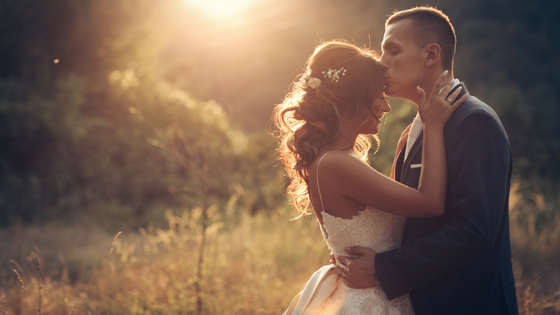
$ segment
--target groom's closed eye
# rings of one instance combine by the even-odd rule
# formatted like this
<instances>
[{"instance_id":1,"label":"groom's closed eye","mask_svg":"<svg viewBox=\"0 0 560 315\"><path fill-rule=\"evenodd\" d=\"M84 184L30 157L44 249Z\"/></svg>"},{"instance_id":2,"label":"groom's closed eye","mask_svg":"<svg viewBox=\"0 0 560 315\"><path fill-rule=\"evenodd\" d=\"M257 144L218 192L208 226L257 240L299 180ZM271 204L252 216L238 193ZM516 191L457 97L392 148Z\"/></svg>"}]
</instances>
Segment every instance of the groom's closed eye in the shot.
<instances>
[{"instance_id":1,"label":"groom's closed eye","mask_svg":"<svg viewBox=\"0 0 560 315\"><path fill-rule=\"evenodd\" d=\"M385 45L381 48L382 53L388 53L392 55L393 55L399 51L399 48L393 43L389 43Z\"/></svg>"}]
</instances>

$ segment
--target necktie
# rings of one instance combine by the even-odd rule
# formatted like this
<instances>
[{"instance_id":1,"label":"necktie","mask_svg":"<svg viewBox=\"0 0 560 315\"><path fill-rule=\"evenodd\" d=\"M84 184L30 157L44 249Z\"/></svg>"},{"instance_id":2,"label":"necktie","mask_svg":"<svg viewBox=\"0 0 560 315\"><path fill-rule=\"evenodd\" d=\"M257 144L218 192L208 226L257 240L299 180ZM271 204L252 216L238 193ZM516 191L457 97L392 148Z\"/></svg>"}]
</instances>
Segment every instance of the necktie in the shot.
<instances>
[{"instance_id":1,"label":"necktie","mask_svg":"<svg viewBox=\"0 0 560 315\"><path fill-rule=\"evenodd\" d=\"M398 142L397 148L392 167L390 178L394 180L395 178L395 173L396 165L399 154L407 141L410 130L412 126L412 122L402 133Z\"/></svg>"}]
</instances>

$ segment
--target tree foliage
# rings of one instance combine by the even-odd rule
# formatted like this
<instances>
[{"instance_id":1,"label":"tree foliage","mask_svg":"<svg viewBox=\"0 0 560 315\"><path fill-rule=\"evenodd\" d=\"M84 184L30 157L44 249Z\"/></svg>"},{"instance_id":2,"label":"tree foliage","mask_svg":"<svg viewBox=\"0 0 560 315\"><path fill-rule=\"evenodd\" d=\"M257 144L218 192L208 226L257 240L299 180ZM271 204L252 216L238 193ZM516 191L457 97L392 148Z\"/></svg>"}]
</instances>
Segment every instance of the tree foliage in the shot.
<instances>
[{"instance_id":1,"label":"tree foliage","mask_svg":"<svg viewBox=\"0 0 560 315\"><path fill-rule=\"evenodd\" d=\"M10 61L2 69L0 82L0 224L6 226L18 221L35 222L50 218L93 219L114 224L144 224L151 212L170 207L179 208L198 204L201 196L195 174L198 169L186 167L169 149L180 152L191 161L197 159L208 168L209 192L212 198L220 200L230 195L233 182L247 187L248 192L253 191L255 177L250 173L258 171L272 179L279 177L272 156L249 165L252 161L244 156L251 139L230 124L220 105L213 101L200 101L162 79L158 58L162 48L157 25L161 17L153 13L159 9L153 1L43 1L2 1L2 59ZM261 209L274 204L260 204ZM266 200L262 193L257 199ZM250 154L260 151L260 146Z\"/></svg>"},{"instance_id":2,"label":"tree foliage","mask_svg":"<svg viewBox=\"0 0 560 315\"><path fill-rule=\"evenodd\" d=\"M557 190L560 176L557 160L560 155L560 93L559 24L560 4L552 1L462 1L433 0L421 3L415 0L375 1L358 0L349 2L329 1L265 0L256 2L240 16L221 19L189 6L182 0L82 0L0 0L0 152L0 226L11 225L18 221L33 222L51 218L96 219L108 224L142 224L167 207L176 209L201 203L200 168L207 167L208 193L214 201L224 203L233 192L242 193L246 211L274 210L284 199L284 180L280 169L275 166L274 141L264 130L274 104L280 102L290 83L302 69L306 59L321 39L345 38L358 44L378 47L382 37L384 18L394 10L425 4L437 6L449 15L459 36L454 74L467 85L470 92L493 107L502 118L514 150L515 176L524 183L552 193ZM398 137L415 113L411 103L391 99L393 110L379 134L382 142L379 152L369 160L377 168L388 174Z\"/></svg>"}]
</instances>

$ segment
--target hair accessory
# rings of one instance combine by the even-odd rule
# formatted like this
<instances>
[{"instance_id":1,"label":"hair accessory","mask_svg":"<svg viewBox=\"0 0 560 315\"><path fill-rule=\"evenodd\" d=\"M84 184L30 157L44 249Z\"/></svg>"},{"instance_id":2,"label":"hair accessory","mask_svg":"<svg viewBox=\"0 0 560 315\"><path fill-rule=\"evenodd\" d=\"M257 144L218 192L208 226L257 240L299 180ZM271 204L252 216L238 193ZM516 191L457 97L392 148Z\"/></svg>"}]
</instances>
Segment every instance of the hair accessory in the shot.
<instances>
[{"instance_id":1,"label":"hair accessory","mask_svg":"<svg viewBox=\"0 0 560 315\"><path fill-rule=\"evenodd\" d=\"M309 78L307 82L307 85L313 89L315 89L320 85L321 81L320 79L311 77L313 78Z\"/></svg>"},{"instance_id":2,"label":"hair accessory","mask_svg":"<svg viewBox=\"0 0 560 315\"><path fill-rule=\"evenodd\" d=\"M331 81L338 82L338 81L340 78L339 74L342 74L340 75L344 76L347 70L342 67L339 69L328 69L328 71L327 72L323 71L324 77L326 77L330 78Z\"/></svg>"},{"instance_id":3,"label":"hair accessory","mask_svg":"<svg viewBox=\"0 0 560 315\"><path fill-rule=\"evenodd\" d=\"M312 70L308 67L306 73L302 78L302 83L304 88L307 87L311 87L309 88L315 89L320 85L321 81L320 79L313 77L311 77Z\"/></svg>"}]
</instances>

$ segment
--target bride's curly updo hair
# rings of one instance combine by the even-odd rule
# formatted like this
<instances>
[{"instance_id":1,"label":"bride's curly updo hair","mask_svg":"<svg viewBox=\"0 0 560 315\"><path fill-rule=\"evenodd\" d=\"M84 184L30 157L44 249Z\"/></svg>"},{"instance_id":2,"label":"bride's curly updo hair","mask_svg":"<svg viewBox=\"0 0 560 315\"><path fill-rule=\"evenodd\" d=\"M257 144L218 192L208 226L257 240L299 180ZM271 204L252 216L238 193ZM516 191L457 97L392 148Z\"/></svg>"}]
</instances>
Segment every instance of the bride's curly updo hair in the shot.
<instances>
[{"instance_id":1,"label":"bride's curly updo hair","mask_svg":"<svg viewBox=\"0 0 560 315\"><path fill-rule=\"evenodd\" d=\"M317 157L318 152L329 145L337 136L341 135L343 122L359 125L365 124L372 114L377 119L371 110L371 104L383 94L385 69L379 62L377 53L367 48L361 48L344 41L329 41L319 45L308 60L306 72L298 76L298 80L292 84L292 89L281 104L275 107L273 119L278 130L277 137L279 141L278 158L283 163L291 182L287 189L292 198L296 209L301 216L310 214L309 209L308 175L310 165ZM370 137L360 134L352 148L362 160L366 161L371 144Z\"/></svg>"}]
</instances>

